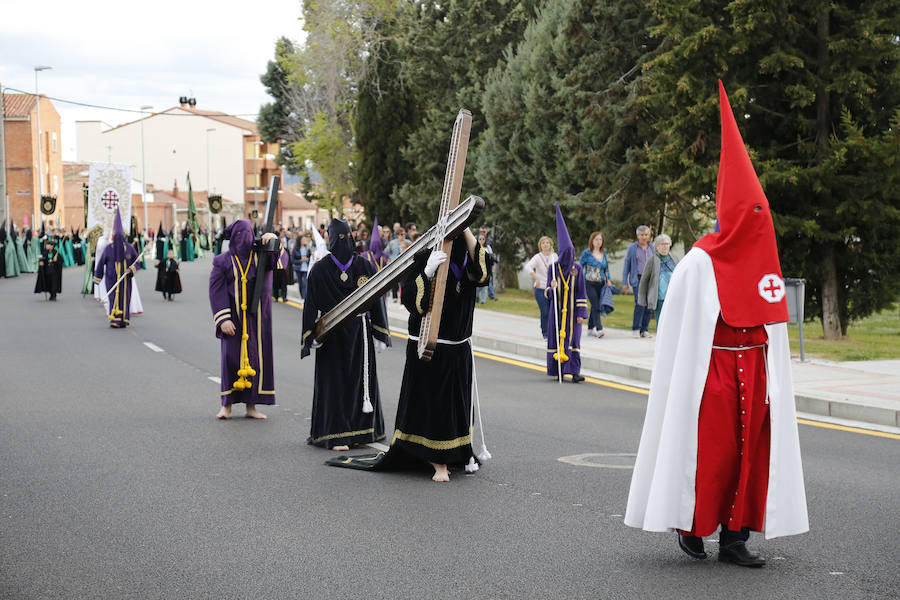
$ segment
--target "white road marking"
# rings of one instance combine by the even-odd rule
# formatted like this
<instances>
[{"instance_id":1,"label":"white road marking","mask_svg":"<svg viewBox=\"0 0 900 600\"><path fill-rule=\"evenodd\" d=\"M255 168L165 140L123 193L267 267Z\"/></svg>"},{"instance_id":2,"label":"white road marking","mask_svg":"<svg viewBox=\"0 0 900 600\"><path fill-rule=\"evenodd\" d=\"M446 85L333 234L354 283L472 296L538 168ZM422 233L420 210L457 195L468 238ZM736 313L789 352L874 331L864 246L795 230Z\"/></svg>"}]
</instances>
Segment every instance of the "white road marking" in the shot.
<instances>
[{"instance_id":1,"label":"white road marking","mask_svg":"<svg viewBox=\"0 0 900 600\"><path fill-rule=\"evenodd\" d=\"M831 575L842 575L845 573L843 572L837 571L833 571L828 573Z\"/></svg>"},{"instance_id":2,"label":"white road marking","mask_svg":"<svg viewBox=\"0 0 900 600\"><path fill-rule=\"evenodd\" d=\"M633 464L616 464L609 462L598 462L598 459L603 459L609 457L622 458L636 457L635 453L587 453L561 457L557 459L558 461L576 466L600 468L621 469L634 469Z\"/></svg>"},{"instance_id":3,"label":"white road marking","mask_svg":"<svg viewBox=\"0 0 900 600\"><path fill-rule=\"evenodd\" d=\"M209 376L208 379L213 382L217 384L221 384L221 379L218 377L213 376Z\"/></svg>"},{"instance_id":4,"label":"white road marking","mask_svg":"<svg viewBox=\"0 0 900 600\"><path fill-rule=\"evenodd\" d=\"M372 443L364 444L368 447L375 449L379 451L385 451L385 452L389 450L389 446L386 445L378 442L374 442Z\"/></svg>"},{"instance_id":5,"label":"white road marking","mask_svg":"<svg viewBox=\"0 0 900 600\"><path fill-rule=\"evenodd\" d=\"M161 348L150 342L144 342L144 345L150 349L155 352L163 352L165 351Z\"/></svg>"}]
</instances>

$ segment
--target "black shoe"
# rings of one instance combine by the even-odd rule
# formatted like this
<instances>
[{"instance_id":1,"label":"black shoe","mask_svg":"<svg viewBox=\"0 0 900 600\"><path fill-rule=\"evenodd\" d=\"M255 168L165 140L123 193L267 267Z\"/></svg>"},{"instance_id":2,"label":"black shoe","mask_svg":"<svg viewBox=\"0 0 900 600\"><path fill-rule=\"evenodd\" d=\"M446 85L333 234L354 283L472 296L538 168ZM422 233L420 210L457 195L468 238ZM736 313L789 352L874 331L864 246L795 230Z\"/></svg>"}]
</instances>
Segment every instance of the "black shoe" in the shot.
<instances>
[{"instance_id":1,"label":"black shoe","mask_svg":"<svg viewBox=\"0 0 900 600\"><path fill-rule=\"evenodd\" d=\"M678 544L681 549L682 550L691 557L699 560L706 559L708 556L704 549L703 539L700 537L683 535L679 532L677 532L678 538Z\"/></svg>"},{"instance_id":2,"label":"black shoe","mask_svg":"<svg viewBox=\"0 0 900 600\"><path fill-rule=\"evenodd\" d=\"M585 379L585 377L579 374L573 374L572 377L572 382L575 383L583 382Z\"/></svg>"},{"instance_id":3,"label":"black shoe","mask_svg":"<svg viewBox=\"0 0 900 600\"><path fill-rule=\"evenodd\" d=\"M719 562L727 562L735 564L739 566L754 568L764 567L766 563L765 559L756 554L751 553L746 547L745 543L741 541L737 541L720 548L718 558Z\"/></svg>"}]
</instances>

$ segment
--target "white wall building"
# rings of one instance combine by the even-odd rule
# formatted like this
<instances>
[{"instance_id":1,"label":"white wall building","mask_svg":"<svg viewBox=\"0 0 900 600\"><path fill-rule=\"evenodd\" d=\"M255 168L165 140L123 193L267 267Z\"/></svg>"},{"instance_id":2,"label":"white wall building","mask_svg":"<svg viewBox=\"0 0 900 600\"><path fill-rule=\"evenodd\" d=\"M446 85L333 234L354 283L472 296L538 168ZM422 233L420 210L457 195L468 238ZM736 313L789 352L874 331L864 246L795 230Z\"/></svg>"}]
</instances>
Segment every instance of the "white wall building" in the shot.
<instances>
[{"instance_id":1,"label":"white wall building","mask_svg":"<svg viewBox=\"0 0 900 600\"><path fill-rule=\"evenodd\" d=\"M171 190L175 183L183 190L187 189L186 175L189 171L193 190L208 190L221 195L225 201L245 203L245 191L252 195L261 184L247 179L246 172L253 169L252 160L258 160L260 145L256 123L214 111L205 111L184 105L166 110L114 128L100 121L76 121L76 152L78 161L116 162L134 164L134 177L160 190ZM142 169L142 163L146 169L146 179Z\"/></svg>"}]
</instances>

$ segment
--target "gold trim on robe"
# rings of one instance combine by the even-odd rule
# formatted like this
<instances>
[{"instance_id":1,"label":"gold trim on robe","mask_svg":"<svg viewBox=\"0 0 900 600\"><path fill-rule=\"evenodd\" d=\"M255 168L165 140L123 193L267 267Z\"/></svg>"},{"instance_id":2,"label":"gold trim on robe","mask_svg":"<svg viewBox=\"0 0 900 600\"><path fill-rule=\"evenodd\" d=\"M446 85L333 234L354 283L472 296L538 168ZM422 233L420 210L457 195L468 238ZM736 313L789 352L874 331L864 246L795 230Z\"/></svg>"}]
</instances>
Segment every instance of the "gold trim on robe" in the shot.
<instances>
[{"instance_id":1,"label":"gold trim on robe","mask_svg":"<svg viewBox=\"0 0 900 600\"><path fill-rule=\"evenodd\" d=\"M471 437L472 431L470 427L469 434L450 440L432 440L418 435L405 433L398 429L396 429L392 439L391 445L398 439L423 446L430 449L437 450L448 450L471 444Z\"/></svg>"}]
</instances>

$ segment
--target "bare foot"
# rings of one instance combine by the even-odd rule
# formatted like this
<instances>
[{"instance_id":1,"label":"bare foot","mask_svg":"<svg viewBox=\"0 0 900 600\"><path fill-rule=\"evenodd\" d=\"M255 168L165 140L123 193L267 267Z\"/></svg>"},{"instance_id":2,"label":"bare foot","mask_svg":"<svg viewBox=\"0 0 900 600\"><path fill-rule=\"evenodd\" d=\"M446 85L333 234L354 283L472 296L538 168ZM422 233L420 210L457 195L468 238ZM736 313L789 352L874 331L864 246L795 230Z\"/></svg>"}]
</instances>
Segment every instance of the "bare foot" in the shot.
<instances>
[{"instance_id":1,"label":"bare foot","mask_svg":"<svg viewBox=\"0 0 900 600\"><path fill-rule=\"evenodd\" d=\"M346 445L341 445L339 446L335 446L331 448L331 450L336 451L348 451L350 446Z\"/></svg>"},{"instance_id":2,"label":"bare foot","mask_svg":"<svg viewBox=\"0 0 900 600\"><path fill-rule=\"evenodd\" d=\"M267 416L257 410L254 404L248 404L246 408L246 418L261 419L267 419Z\"/></svg>"},{"instance_id":3,"label":"bare foot","mask_svg":"<svg viewBox=\"0 0 900 600\"><path fill-rule=\"evenodd\" d=\"M440 464L430 463L433 467L435 469L435 473L431 479L435 482L450 482L449 471L446 464Z\"/></svg>"},{"instance_id":4,"label":"bare foot","mask_svg":"<svg viewBox=\"0 0 900 600\"><path fill-rule=\"evenodd\" d=\"M231 409L231 405L226 405L221 407L220 411L217 413L216 418L221 419L227 419L230 417Z\"/></svg>"}]
</instances>

